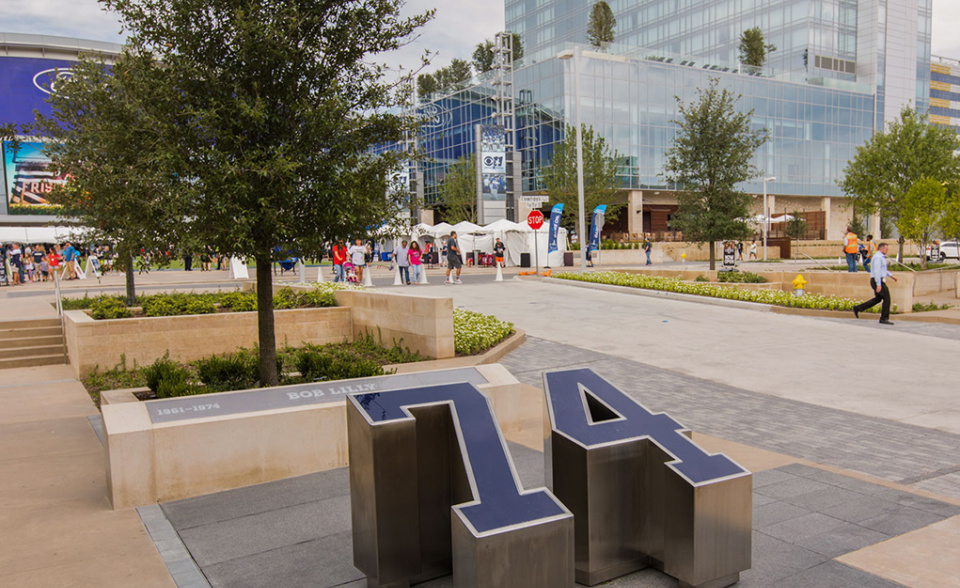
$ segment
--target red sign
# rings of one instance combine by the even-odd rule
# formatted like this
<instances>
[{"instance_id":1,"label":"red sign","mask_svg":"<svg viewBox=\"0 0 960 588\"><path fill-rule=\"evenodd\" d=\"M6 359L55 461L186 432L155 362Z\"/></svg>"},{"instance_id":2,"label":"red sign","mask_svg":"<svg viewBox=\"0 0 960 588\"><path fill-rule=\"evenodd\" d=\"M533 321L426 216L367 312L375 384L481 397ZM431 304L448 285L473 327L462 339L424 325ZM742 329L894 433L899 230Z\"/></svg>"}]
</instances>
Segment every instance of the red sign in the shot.
<instances>
[{"instance_id":1,"label":"red sign","mask_svg":"<svg viewBox=\"0 0 960 588\"><path fill-rule=\"evenodd\" d=\"M542 213L538 210L534 210L529 213L527 218L527 222L530 227L534 230L539 230L542 226L544 222L544 217Z\"/></svg>"}]
</instances>

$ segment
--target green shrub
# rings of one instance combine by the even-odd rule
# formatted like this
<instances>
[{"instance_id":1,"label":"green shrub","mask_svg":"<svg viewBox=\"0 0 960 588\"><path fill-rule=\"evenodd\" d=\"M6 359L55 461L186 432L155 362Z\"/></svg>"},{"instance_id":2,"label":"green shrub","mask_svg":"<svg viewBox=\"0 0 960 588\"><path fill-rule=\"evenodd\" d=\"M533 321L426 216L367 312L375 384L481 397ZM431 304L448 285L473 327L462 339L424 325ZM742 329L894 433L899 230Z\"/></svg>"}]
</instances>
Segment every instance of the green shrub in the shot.
<instances>
[{"instance_id":1,"label":"green shrub","mask_svg":"<svg viewBox=\"0 0 960 588\"><path fill-rule=\"evenodd\" d=\"M219 298L219 303L221 307L230 309L235 312L249 312L257 310L257 298L255 294L236 291L222 294Z\"/></svg>"},{"instance_id":2,"label":"green shrub","mask_svg":"<svg viewBox=\"0 0 960 588\"><path fill-rule=\"evenodd\" d=\"M220 356L216 355L195 361L198 376L211 392L248 389L257 387L259 380L258 352L241 349L234 353Z\"/></svg>"},{"instance_id":3,"label":"green shrub","mask_svg":"<svg viewBox=\"0 0 960 588\"><path fill-rule=\"evenodd\" d=\"M681 293L798 308L849 311L860 301L834 296L826 296L818 294L806 294L802 296L795 296L791 293L778 290L748 290L708 284L685 282L678 279L607 271L582 274L570 272L554 273L554 277L571 280Z\"/></svg>"},{"instance_id":4,"label":"green shrub","mask_svg":"<svg viewBox=\"0 0 960 588\"><path fill-rule=\"evenodd\" d=\"M162 384L167 384L163 390L164 394L180 384L186 384L188 379L189 373L185 367L169 358L169 354L165 354L164 357L158 359L151 365L143 369L143 374L146 386L159 398L167 397L161 395Z\"/></svg>"},{"instance_id":5,"label":"green shrub","mask_svg":"<svg viewBox=\"0 0 960 588\"><path fill-rule=\"evenodd\" d=\"M300 305L300 296L292 288L286 287L282 287L274 296L274 309L287 309L298 308Z\"/></svg>"},{"instance_id":6,"label":"green shrub","mask_svg":"<svg viewBox=\"0 0 960 588\"><path fill-rule=\"evenodd\" d=\"M464 355L479 353L495 345L514 332L512 323L502 321L491 315L487 315L463 309L454 309L454 341L456 353Z\"/></svg>"},{"instance_id":7,"label":"green shrub","mask_svg":"<svg viewBox=\"0 0 960 588\"><path fill-rule=\"evenodd\" d=\"M191 315L208 314L216 312L215 304L208 298L186 298L181 314Z\"/></svg>"},{"instance_id":8,"label":"green shrub","mask_svg":"<svg viewBox=\"0 0 960 588\"><path fill-rule=\"evenodd\" d=\"M314 346L310 345L300 349L295 355L295 364L302 377L308 381L327 381L383 375L384 371L381 365L374 359L366 358L345 346Z\"/></svg>"},{"instance_id":9,"label":"green shrub","mask_svg":"<svg viewBox=\"0 0 960 588\"><path fill-rule=\"evenodd\" d=\"M94 300L91 305L91 317L97 320L117 319L130 317L132 314L122 300L112 297L103 297Z\"/></svg>"},{"instance_id":10,"label":"green shrub","mask_svg":"<svg viewBox=\"0 0 960 588\"><path fill-rule=\"evenodd\" d=\"M143 315L151 317L174 316L183 314L180 306L174 301L168 298L153 298L142 303Z\"/></svg>"},{"instance_id":11,"label":"green shrub","mask_svg":"<svg viewBox=\"0 0 960 588\"><path fill-rule=\"evenodd\" d=\"M707 282L709 281L708 278L702 275L698 275L695 279L696 282Z\"/></svg>"},{"instance_id":12,"label":"green shrub","mask_svg":"<svg viewBox=\"0 0 960 588\"><path fill-rule=\"evenodd\" d=\"M913 304L912 308L913 312L925 312L942 310L946 310L952 307L948 304L939 305L933 302L926 304L920 303L918 302Z\"/></svg>"},{"instance_id":13,"label":"green shrub","mask_svg":"<svg viewBox=\"0 0 960 588\"><path fill-rule=\"evenodd\" d=\"M728 283L765 283L769 280L752 272L718 272L718 281Z\"/></svg>"}]
</instances>

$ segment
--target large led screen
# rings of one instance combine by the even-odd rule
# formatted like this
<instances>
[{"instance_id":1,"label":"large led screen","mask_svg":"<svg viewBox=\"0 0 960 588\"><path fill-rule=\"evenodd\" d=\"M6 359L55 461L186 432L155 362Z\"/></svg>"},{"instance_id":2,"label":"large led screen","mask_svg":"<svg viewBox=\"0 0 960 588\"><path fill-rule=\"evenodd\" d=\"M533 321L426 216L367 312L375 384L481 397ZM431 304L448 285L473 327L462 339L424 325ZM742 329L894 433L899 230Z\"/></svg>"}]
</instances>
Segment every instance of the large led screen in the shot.
<instances>
[{"instance_id":1,"label":"large led screen","mask_svg":"<svg viewBox=\"0 0 960 588\"><path fill-rule=\"evenodd\" d=\"M43 143L21 142L16 150L12 143L3 142L3 164L7 189L8 214L30 213L32 209L49 206L48 196L56 184L62 184L65 180L50 170L50 160L42 151Z\"/></svg>"},{"instance_id":2,"label":"large led screen","mask_svg":"<svg viewBox=\"0 0 960 588\"><path fill-rule=\"evenodd\" d=\"M14 123L18 125L30 124L35 121L34 109L48 115L51 111L49 105L44 101L55 87L57 79L69 76L74 63L70 61L11 57L0 57L0 123Z\"/></svg>"}]
</instances>

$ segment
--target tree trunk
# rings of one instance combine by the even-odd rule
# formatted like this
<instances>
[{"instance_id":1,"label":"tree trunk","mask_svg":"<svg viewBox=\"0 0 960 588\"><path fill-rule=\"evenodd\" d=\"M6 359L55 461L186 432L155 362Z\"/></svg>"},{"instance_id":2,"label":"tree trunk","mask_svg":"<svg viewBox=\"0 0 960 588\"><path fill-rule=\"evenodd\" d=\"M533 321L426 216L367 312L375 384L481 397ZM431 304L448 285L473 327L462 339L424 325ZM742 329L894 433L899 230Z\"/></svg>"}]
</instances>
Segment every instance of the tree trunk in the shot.
<instances>
[{"instance_id":1,"label":"tree trunk","mask_svg":"<svg viewBox=\"0 0 960 588\"><path fill-rule=\"evenodd\" d=\"M905 239L903 235L900 235L898 239L898 246L897 261L900 263L904 263L904 251Z\"/></svg>"},{"instance_id":2,"label":"tree trunk","mask_svg":"<svg viewBox=\"0 0 960 588\"><path fill-rule=\"evenodd\" d=\"M716 269L715 242L709 242L709 269L712 271Z\"/></svg>"},{"instance_id":3,"label":"tree trunk","mask_svg":"<svg viewBox=\"0 0 960 588\"><path fill-rule=\"evenodd\" d=\"M278 382L276 359L276 345L271 266L270 252L263 254L255 255L257 279L256 283L258 311L259 365L259 378L262 386L276 386Z\"/></svg>"},{"instance_id":4,"label":"tree trunk","mask_svg":"<svg viewBox=\"0 0 960 588\"><path fill-rule=\"evenodd\" d=\"M135 264L133 255L127 255L125 261L125 274L126 296L126 304L129 306L136 306L136 294L134 276Z\"/></svg>"}]
</instances>

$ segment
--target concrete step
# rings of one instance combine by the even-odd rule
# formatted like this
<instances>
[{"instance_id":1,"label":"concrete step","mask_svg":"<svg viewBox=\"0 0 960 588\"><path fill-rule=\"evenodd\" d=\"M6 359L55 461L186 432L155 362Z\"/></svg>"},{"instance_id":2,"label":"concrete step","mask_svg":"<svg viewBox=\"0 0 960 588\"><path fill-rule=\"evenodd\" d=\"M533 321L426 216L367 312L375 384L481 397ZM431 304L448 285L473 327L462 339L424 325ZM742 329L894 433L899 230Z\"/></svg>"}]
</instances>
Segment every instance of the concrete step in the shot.
<instances>
[{"instance_id":1,"label":"concrete step","mask_svg":"<svg viewBox=\"0 0 960 588\"><path fill-rule=\"evenodd\" d=\"M62 330L59 325L55 327L44 327L30 328L4 329L0 328L0 340L12 340L36 337L62 335Z\"/></svg>"},{"instance_id":2,"label":"concrete step","mask_svg":"<svg viewBox=\"0 0 960 588\"><path fill-rule=\"evenodd\" d=\"M39 356L54 355L59 354L62 358L64 351L64 345L46 345L44 346L22 347L10 349L0 349L0 359L12 359Z\"/></svg>"},{"instance_id":3,"label":"concrete step","mask_svg":"<svg viewBox=\"0 0 960 588\"><path fill-rule=\"evenodd\" d=\"M62 365L66 363L63 353L59 353L52 355L42 355L5 359L0 357L0 370L5 369L41 366L48 365Z\"/></svg>"},{"instance_id":4,"label":"concrete step","mask_svg":"<svg viewBox=\"0 0 960 588\"><path fill-rule=\"evenodd\" d=\"M64 342L63 334L59 333L40 336L35 336L16 338L0 338L0 350L7 349L53 345L63 346Z\"/></svg>"},{"instance_id":5,"label":"concrete step","mask_svg":"<svg viewBox=\"0 0 960 588\"><path fill-rule=\"evenodd\" d=\"M61 322L59 318L49 318L45 319L30 319L18 320L0 321L0 331L14 329L49 327L55 327L59 328L61 326Z\"/></svg>"}]
</instances>

